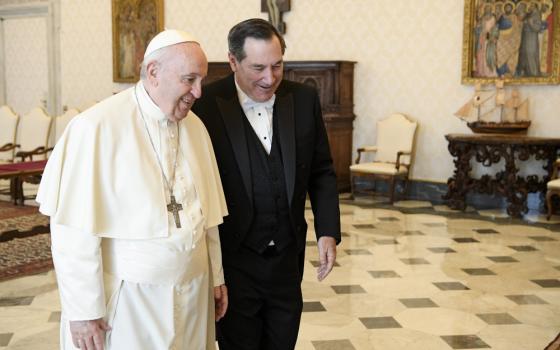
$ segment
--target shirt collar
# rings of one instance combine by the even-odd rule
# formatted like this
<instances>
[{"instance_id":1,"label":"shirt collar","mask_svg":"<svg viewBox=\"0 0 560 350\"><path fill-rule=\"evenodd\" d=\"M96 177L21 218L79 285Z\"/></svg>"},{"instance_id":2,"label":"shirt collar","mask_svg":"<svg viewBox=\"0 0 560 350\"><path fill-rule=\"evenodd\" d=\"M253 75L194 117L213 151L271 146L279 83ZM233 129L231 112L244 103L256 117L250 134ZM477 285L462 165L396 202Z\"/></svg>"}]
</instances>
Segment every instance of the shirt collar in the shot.
<instances>
[{"instance_id":1,"label":"shirt collar","mask_svg":"<svg viewBox=\"0 0 560 350\"><path fill-rule=\"evenodd\" d=\"M142 81L139 81L136 86L135 90L138 100L138 102L143 113L147 118L151 118L157 120L155 121L160 121L167 120L167 117L155 103L149 95L146 90Z\"/></svg>"},{"instance_id":2,"label":"shirt collar","mask_svg":"<svg viewBox=\"0 0 560 350\"><path fill-rule=\"evenodd\" d=\"M239 86L236 80L235 81L234 79L236 88L239 101L241 105L244 110L259 106L263 106L270 109L273 107L275 100L276 95L274 94L269 100L262 102L257 102L252 100Z\"/></svg>"}]
</instances>

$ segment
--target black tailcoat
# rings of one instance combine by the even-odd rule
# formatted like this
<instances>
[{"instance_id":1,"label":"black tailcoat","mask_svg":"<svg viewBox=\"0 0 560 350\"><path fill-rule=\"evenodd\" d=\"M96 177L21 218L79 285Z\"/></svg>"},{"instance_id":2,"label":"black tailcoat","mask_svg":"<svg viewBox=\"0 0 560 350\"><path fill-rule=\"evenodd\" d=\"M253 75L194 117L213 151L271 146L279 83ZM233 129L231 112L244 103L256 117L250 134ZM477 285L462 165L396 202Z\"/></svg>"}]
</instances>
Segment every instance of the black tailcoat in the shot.
<instances>
[{"instance_id":1,"label":"black tailcoat","mask_svg":"<svg viewBox=\"0 0 560 350\"><path fill-rule=\"evenodd\" d=\"M302 252L305 247L307 226L304 216L306 196L308 194L313 209L315 230L317 239L322 236L331 236L340 242L340 219L335 175L319 99L315 89L299 83L283 80L277 90L273 113L273 118L278 118L278 134L280 146L292 224L298 251ZM252 183L247 138L242 118L246 118L239 101L233 74L209 84L203 88L202 96L193 107L193 111L201 118L209 133L213 144L227 203L229 214L219 228L224 262L224 266L228 264L228 251L237 250L252 222L254 213L253 208Z\"/></svg>"}]
</instances>

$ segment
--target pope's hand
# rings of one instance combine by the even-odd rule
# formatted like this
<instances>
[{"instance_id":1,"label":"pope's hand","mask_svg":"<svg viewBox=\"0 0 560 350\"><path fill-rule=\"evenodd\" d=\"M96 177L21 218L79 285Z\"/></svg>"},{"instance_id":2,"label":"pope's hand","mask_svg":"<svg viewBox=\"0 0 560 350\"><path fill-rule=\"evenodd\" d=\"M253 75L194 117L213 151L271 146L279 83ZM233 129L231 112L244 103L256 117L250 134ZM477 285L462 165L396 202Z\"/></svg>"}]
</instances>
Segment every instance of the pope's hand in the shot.
<instances>
[{"instance_id":1,"label":"pope's hand","mask_svg":"<svg viewBox=\"0 0 560 350\"><path fill-rule=\"evenodd\" d=\"M112 328L101 318L100 319L83 321L70 321L70 331L72 336L72 340L75 347L81 350L104 350L105 333Z\"/></svg>"},{"instance_id":2,"label":"pope's hand","mask_svg":"<svg viewBox=\"0 0 560 350\"><path fill-rule=\"evenodd\" d=\"M215 310L215 318L216 322L220 320L225 315L228 305L228 298L226 284L221 285L214 288Z\"/></svg>"},{"instance_id":3,"label":"pope's hand","mask_svg":"<svg viewBox=\"0 0 560 350\"><path fill-rule=\"evenodd\" d=\"M333 267L334 263L336 259L336 241L333 237L325 236L319 237L318 244L319 260L320 264L317 270L317 277L320 282L329 274Z\"/></svg>"}]
</instances>

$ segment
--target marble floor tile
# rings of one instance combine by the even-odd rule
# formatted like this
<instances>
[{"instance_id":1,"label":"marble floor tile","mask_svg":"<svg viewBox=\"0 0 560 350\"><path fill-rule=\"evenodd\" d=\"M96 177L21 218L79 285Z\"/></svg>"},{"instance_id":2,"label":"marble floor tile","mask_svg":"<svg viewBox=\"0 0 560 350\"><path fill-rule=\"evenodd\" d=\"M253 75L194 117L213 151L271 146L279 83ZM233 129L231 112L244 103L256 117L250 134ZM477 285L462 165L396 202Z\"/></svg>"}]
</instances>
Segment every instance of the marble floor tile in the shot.
<instances>
[{"instance_id":1,"label":"marble floor tile","mask_svg":"<svg viewBox=\"0 0 560 350\"><path fill-rule=\"evenodd\" d=\"M365 249L344 249L343 251L348 255L372 255L372 254L369 250Z\"/></svg>"},{"instance_id":2,"label":"marble floor tile","mask_svg":"<svg viewBox=\"0 0 560 350\"><path fill-rule=\"evenodd\" d=\"M506 297L514 302L519 305L541 304L547 304L547 302L535 295L506 295Z\"/></svg>"},{"instance_id":3,"label":"marble floor tile","mask_svg":"<svg viewBox=\"0 0 560 350\"><path fill-rule=\"evenodd\" d=\"M17 306L29 305L33 302L34 296L25 296L23 297L22 297L0 298L0 307Z\"/></svg>"},{"instance_id":4,"label":"marble floor tile","mask_svg":"<svg viewBox=\"0 0 560 350\"><path fill-rule=\"evenodd\" d=\"M497 263L503 263L520 262L514 258L510 256L488 256L487 258Z\"/></svg>"},{"instance_id":5,"label":"marble floor tile","mask_svg":"<svg viewBox=\"0 0 560 350\"><path fill-rule=\"evenodd\" d=\"M433 284L437 287L442 290L468 290L469 288L462 283L460 282L434 282Z\"/></svg>"},{"instance_id":6,"label":"marble floor tile","mask_svg":"<svg viewBox=\"0 0 560 350\"><path fill-rule=\"evenodd\" d=\"M483 314L478 314L476 315L488 324L493 325L521 324L519 323L521 323L510 315L506 313L487 313Z\"/></svg>"},{"instance_id":7,"label":"marble floor tile","mask_svg":"<svg viewBox=\"0 0 560 350\"><path fill-rule=\"evenodd\" d=\"M450 210L445 206L413 201L402 201L391 207L385 198L359 197L353 201L347 197L341 197L342 238L334 269L324 281L317 281L318 251L313 224L313 213L308 204L305 216L310 224L306 241L306 258L302 286L304 302L299 337L295 350L344 349L367 350L378 349L387 350L416 349L437 350L487 348L498 350L527 349L542 349L559 334L560 326L560 215L551 222L542 221L542 215L526 215L524 220L506 218L502 211L482 211L482 215L470 207L466 212ZM0 282L0 349L58 349L60 306L55 276L52 272Z\"/></svg>"},{"instance_id":8,"label":"marble floor tile","mask_svg":"<svg viewBox=\"0 0 560 350\"><path fill-rule=\"evenodd\" d=\"M427 260L423 258L407 258L405 259L400 259L404 264L411 265L420 265L429 264L431 263Z\"/></svg>"},{"instance_id":9,"label":"marble floor tile","mask_svg":"<svg viewBox=\"0 0 560 350\"><path fill-rule=\"evenodd\" d=\"M530 280L534 283L544 288L560 288L560 280L556 279L543 279L541 280Z\"/></svg>"},{"instance_id":10,"label":"marble floor tile","mask_svg":"<svg viewBox=\"0 0 560 350\"><path fill-rule=\"evenodd\" d=\"M359 285L338 285L330 287L338 294L351 294L366 293L366 291Z\"/></svg>"},{"instance_id":11,"label":"marble floor tile","mask_svg":"<svg viewBox=\"0 0 560 350\"><path fill-rule=\"evenodd\" d=\"M481 339L475 335L451 335L449 336L442 336L442 339L448 343L453 349L472 349L491 348Z\"/></svg>"},{"instance_id":12,"label":"marble floor tile","mask_svg":"<svg viewBox=\"0 0 560 350\"><path fill-rule=\"evenodd\" d=\"M468 237L457 237L459 238L454 238L453 240L458 243L479 243L480 241L476 239Z\"/></svg>"},{"instance_id":13,"label":"marble floor tile","mask_svg":"<svg viewBox=\"0 0 560 350\"><path fill-rule=\"evenodd\" d=\"M351 341L347 339L342 339L344 340L332 340L316 341L312 341L313 346L317 350L356 350Z\"/></svg>"},{"instance_id":14,"label":"marble floor tile","mask_svg":"<svg viewBox=\"0 0 560 350\"><path fill-rule=\"evenodd\" d=\"M473 229L473 231L477 232L479 234L499 234L499 232L494 229Z\"/></svg>"},{"instance_id":15,"label":"marble floor tile","mask_svg":"<svg viewBox=\"0 0 560 350\"><path fill-rule=\"evenodd\" d=\"M435 335L476 334L488 325L475 315L469 312L460 310L438 307L440 308L410 308L405 310L394 316L395 318L403 327Z\"/></svg>"},{"instance_id":16,"label":"marble floor tile","mask_svg":"<svg viewBox=\"0 0 560 350\"><path fill-rule=\"evenodd\" d=\"M0 346L4 347L8 345L10 341L13 336L13 333L0 333Z\"/></svg>"},{"instance_id":17,"label":"marble floor tile","mask_svg":"<svg viewBox=\"0 0 560 350\"><path fill-rule=\"evenodd\" d=\"M466 273L470 275L477 276L483 276L496 275L494 272L488 269L484 268L463 268L462 270Z\"/></svg>"},{"instance_id":18,"label":"marble floor tile","mask_svg":"<svg viewBox=\"0 0 560 350\"><path fill-rule=\"evenodd\" d=\"M373 329L396 328L402 328L400 324L392 317L371 317L367 318L360 318L360 320L364 325L367 329Z\"/></svg>"},{"instance_id":19,"label":"marble floor tile","mask_svg":"<svg viewBox=\"0 0 560 350\"><path fill-rule=\"evenodd\" d=\"M527 245L521 245L517 246L510 246L508 247L518 252L533 252L539 250L535 248L535 247Z\"/></svg>"},{"instance_id":20,"label":"marble floor tile","mask_svg":"<svg viewBox=\"0 0 560 350\"><path fill-rule=\"evenodd\" d=\"M397 278L401 277L399 274L394 271L390 270L387 270L383 271L368 271L373 278Z\"/></svg>"},{"instance_id":21,"label":"marble floor tile","mask_svg":"<svg viewBox=\"0 0 560 350\"><path fill-rule=\"evenodd\" d=\"M557 242L558 240L554 238L547 236L530 236L529 238L535 241L540 242Z\"/></svg>"},{"instance_id":22,"label":"marble floor tile","mask_svg":"<svg viewBox=\"0 0 560 350\"><path fill-rule=\"evenodd\" d=\"M427 308L438 307L438 305L428 298L407 298L405 299L399 299L400 302L404 304L407 308Z\"/></svg>"},{"instance_id":23,"label":"marble floor tile","mask_svg":"<svg viewBox=\"0 0 560 350\"><path fill-rule=\"evenodd\" d=\"M61 316L61 312L59 311L55 311L54 313L53 311L49 317L48 322L60 322Z\"/></svg>"},{"instance_id":24,"label":"marble floor tile","mask_svg":"<svg viewBox=\"0 0 560 350\"><path fill-rule=\"evenodd\" d=\"M540 350L545 348L548 343L551 342L558 333L558 329L551 327L536 327L531 325L521 324L515 324L511 325L490 325L477 334L494 350L526 349L531 350L536 349Z\"/></svg>"},{"instance_id":25,"label":"marble floor tile","mask_svg":"<svg viewBox=\"0 0 560 350\"><path fill-rule=\"evenodd\" d=\"M438 253L436 254L445 253L456 253L457 251L449 247L433 247L429 248L426 249L430 250L433 253Z\"/></svg>"}]
</instances>

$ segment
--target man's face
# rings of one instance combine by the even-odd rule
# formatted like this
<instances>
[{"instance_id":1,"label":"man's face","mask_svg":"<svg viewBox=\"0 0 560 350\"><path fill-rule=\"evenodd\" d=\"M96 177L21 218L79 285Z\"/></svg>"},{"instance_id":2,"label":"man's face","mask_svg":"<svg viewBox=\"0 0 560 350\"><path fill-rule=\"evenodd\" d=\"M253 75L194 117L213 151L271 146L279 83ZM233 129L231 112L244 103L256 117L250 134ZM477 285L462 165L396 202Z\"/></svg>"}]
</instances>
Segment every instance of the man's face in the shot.
<instances>
[{"instance_id":1,"label":"man's face","mask_svg":"<svg viewBox=\"0 0 560 350\"><path fill-rule=\"evenodd\" d=\"M240 63L230 52L229 59L231 68L235 73L235 78L237 83L244 93L256 102L263 102L268 100L273 96L281 81L283 76L283 57L281 45L278 38L275 35L272 39L268 40L257 39L249 37L245 39L244 48L246 56Z\"/></svg>"},{"instance_id":2,"label":"man's face","mask_svg":"<svg viewBox=\"0 0 560 350\"><path fill-rule=\"evenodd\" d=\"M186 117L196 99L200 98L201 94L201 86L202 80L207 74L208 66L206 56L198 44L194 43L181 43L169 48L170 52L154 68L155 70L148 69L149 78L153 88L150 95L154 101L158 106L171 121L179 121Z\"/></svg>"}]
</instances>

